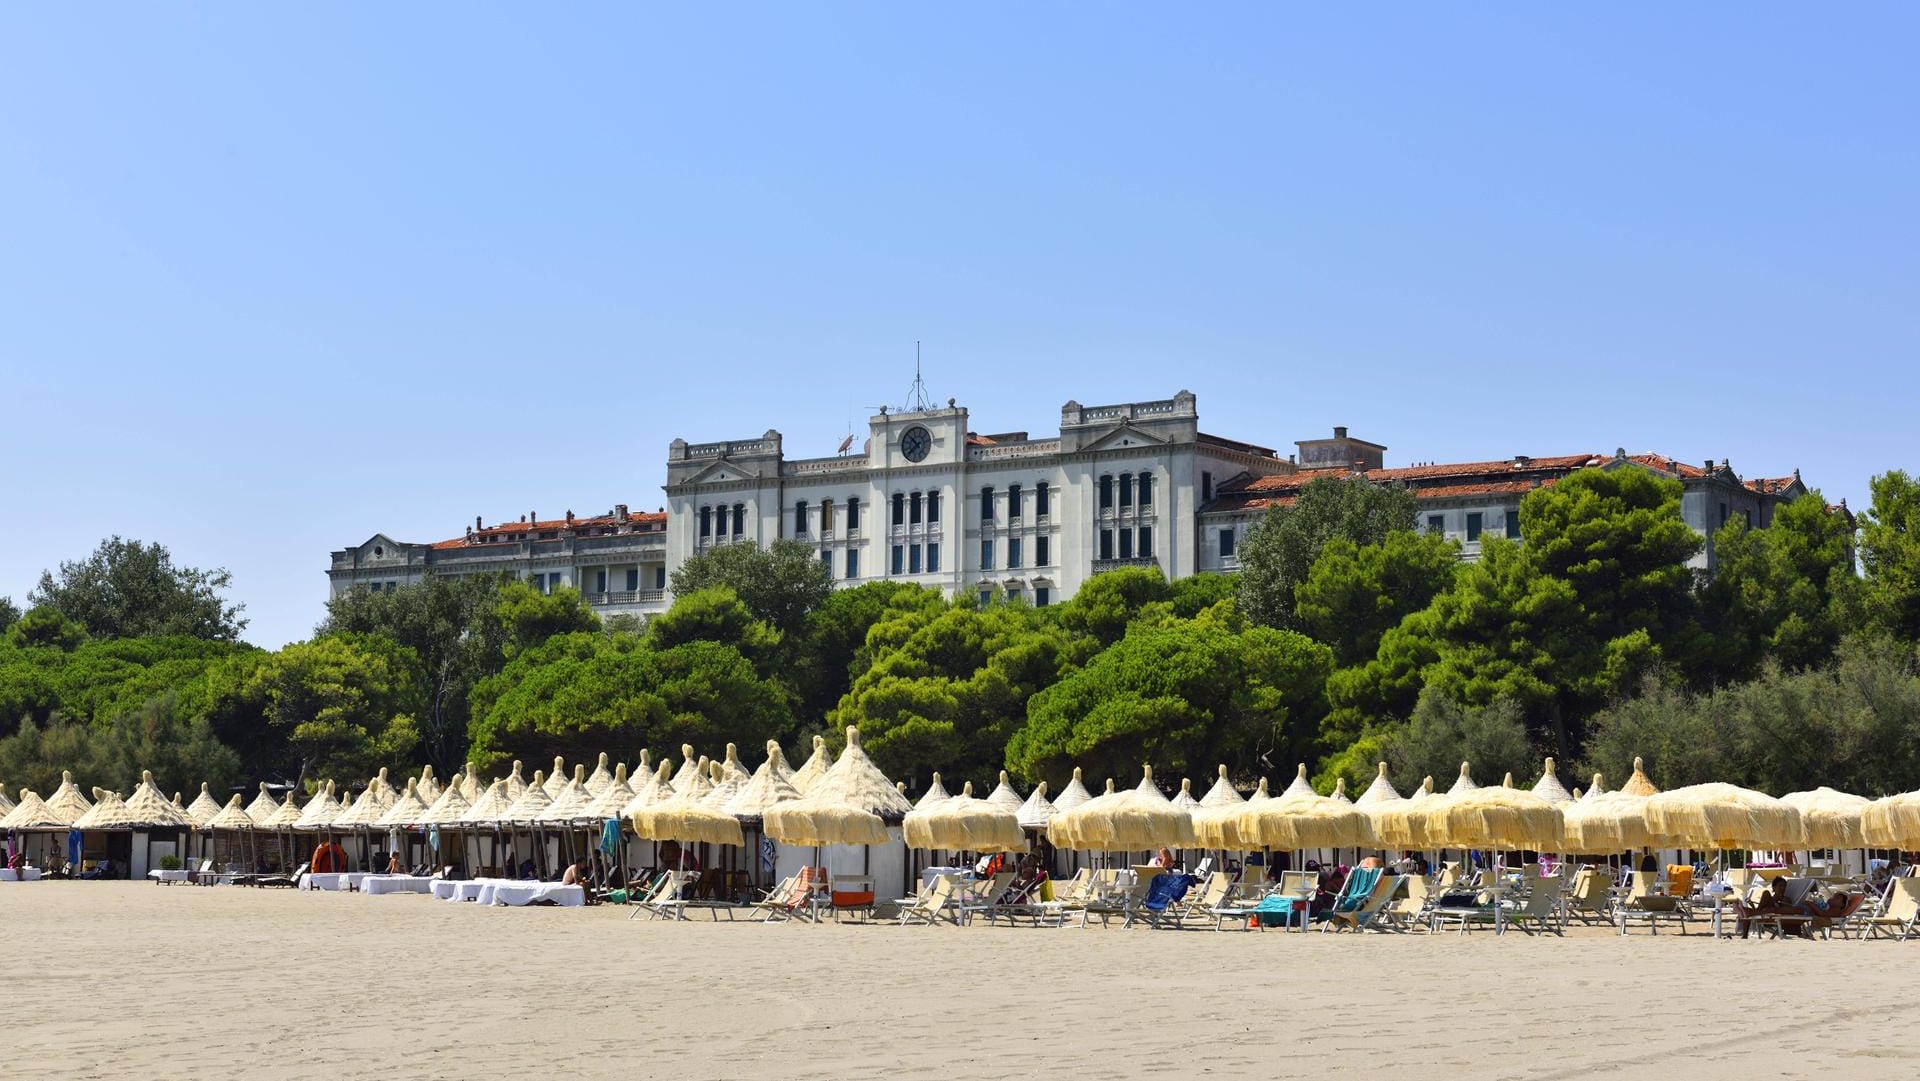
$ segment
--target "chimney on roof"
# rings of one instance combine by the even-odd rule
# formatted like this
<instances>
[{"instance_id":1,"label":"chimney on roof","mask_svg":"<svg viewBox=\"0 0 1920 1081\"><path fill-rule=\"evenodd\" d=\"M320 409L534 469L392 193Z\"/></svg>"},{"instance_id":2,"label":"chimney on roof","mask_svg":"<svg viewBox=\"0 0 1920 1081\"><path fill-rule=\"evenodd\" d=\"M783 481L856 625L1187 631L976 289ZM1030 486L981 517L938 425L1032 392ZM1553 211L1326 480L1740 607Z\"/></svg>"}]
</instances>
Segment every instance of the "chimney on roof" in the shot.
<instances>
[{"instance_id":1,"label":"chimney on roof","mask_svg":"<svg viewBox=\"0 0 1920 1081\"><path fill-rule=\"evenodd\" d=\"M1523 468L1532 465L1532 457L1524 455L1516 455L1513 459L1514 466Z\"/></svg>"},{"instance_id":2,"label":"chimney on roof","mask_svg":"<svg viewBox=\"0 0 1920 1081\"><path fill-rule=\"evenodd\" d=\"M616 518L623 522L629 518L628 504L615 504L615 514Z\"/></svg>"},{"instance_id":3,"label":"chimney on roof","mask_svg":"<svg viewBox=\"0 0 1920 1081\"><path fill-rule=\"evenodd\" d=\"M474 525L475 530L484 528L482 518L482 517L476 514Z\"/></svg>"},{"instance_id":4,"label":"chimney on roof","mask_svg":"<svg viewBox=\"0 0 1920 1081\"><path fill-rule=\"evenodd\" d=\"M1720 462L1721 469L1726 470L1730 470L1730 464L1729 459L1723 457Z\"/></svg>"},{"instance_id":5,"label":"chimney on roof","mask_svg":"<svg viewBox=\"0 0 1920 1081\"><path fill-rule=\"evenodd\" d=\"M565 519L568 524L572 524L574 520L575 516L574 512L569 509L565 513Z\"/></svg>"},{"instance_id":6,"label":"chimney on roof","mask_svg":"<svg viewBox=\"0 0 1920 1081\"><path fill-rule=\"evenodd\" d=\"M1346 426L1335 426L1333 430L1335 439L1347 439L1348 430Z\"/></svg>"}]
</instances>

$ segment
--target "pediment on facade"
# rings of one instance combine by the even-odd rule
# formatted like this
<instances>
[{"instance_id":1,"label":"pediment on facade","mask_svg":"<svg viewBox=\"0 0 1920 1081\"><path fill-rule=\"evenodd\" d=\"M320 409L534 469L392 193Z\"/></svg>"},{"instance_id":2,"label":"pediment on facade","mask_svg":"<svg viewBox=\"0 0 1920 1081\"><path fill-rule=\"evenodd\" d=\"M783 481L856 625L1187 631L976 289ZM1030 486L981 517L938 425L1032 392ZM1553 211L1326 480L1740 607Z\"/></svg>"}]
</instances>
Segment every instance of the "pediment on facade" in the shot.
<instances>
[{"instance_id":1,"label":"pediment on facade","mask_svg":"<svg viewBox=\"0 0 1920 1081\"><path fill-rule=\"evenodd\" d=\"M708 465L696 473L680 482L683 485L718 484L757 479L758 473L728 459L721 458Z\"/></svg>"},{"instance_id":2,"label":"pediment on facade","mask_svg":"<svg viewBox=\"0 0 1920 1081\"><path fill-rule=\"evenodd\" d=\"M1168 440L1140 429L1129 422L1123 422L1083 444L1083 450L1093 452L1125 449L1144 446L1157 447L1168 445Z\"/></svg>"},{"instance_id":3,"label":"pediment on facade","mask_svg":"<svg viewBox=\"0 0 1920 1081\"><path fill-rule=\"evenodd\" d=\"M377 548L384 554L405 546L384 533L376 533L356 548L364 555L372 555Z\"/></svg>"}]
</instances>

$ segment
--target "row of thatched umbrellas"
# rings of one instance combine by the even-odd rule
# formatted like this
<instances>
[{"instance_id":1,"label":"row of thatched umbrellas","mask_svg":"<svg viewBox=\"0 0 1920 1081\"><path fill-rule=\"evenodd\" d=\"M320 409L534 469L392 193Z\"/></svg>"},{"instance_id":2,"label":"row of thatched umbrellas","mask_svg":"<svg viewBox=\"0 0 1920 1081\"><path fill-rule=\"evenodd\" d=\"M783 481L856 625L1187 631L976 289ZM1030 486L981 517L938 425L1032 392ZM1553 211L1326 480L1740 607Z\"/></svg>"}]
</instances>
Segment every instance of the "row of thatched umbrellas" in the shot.
<instances>
[{"instance_id":1,"label":"row of thatched umbrellas","mask_svg":"<svg viewBox=\"0 0 1920 1081\"><path fill-rule=\"evenodd\" d=\"M483 829L522 826L574 827L626 820L640 839L740 846L750 831L795 846L886 844L897 822L910 848L967 852L1023 851L1040 831L1056 848L1116 852L1172 847L1239 851L1368 848L1411 850L1478 848L1596 854L1657 847L1779 850L1920 847L1920 791L1874 800L1822 788L1778 798L1718 782L1659 792L1636 759L1633 777L1615 792L1597 774L1584 794L1565 790L1551 760L1532 789L1474 783L1467 763L1446 793L1434 792L1431 778L1404 798L1388 781L1385 766L1359 799L1317 793L1307 782L1304 765L1282 793L1269 796L1265 782L1244 798L1221 769L1212 789L1196 800L1188 782L1170 799L1147 770L1134 788L1090 794L1080 772L1051 800L1044 782L1023 799L1006 778L985 798L946 792L939 775L916 805L863 753L857 730L849 727L844 752L833 762L817 736L812 757L796 771L770 740L765 761L749 774L731 744L723 761L696 759L687 745L677 772L665 760L652 770L643 751L634 786L623 764L608 771L606 754L590 776L584 765L523 780L518 761L511 773L483 786L471 767L442 786L429 768L397 790L382 771L349 803L326 781L305 804L276 801L264 786L245 807L237 794L222 807L203 789L190 806L164 797L147 772L128 799L97 788L90 803L68 775L48 800L23 789L19 805L0 806L0 829L34 830L151 828L329 833L360 829Z\"/></svg>"}]
</instances>

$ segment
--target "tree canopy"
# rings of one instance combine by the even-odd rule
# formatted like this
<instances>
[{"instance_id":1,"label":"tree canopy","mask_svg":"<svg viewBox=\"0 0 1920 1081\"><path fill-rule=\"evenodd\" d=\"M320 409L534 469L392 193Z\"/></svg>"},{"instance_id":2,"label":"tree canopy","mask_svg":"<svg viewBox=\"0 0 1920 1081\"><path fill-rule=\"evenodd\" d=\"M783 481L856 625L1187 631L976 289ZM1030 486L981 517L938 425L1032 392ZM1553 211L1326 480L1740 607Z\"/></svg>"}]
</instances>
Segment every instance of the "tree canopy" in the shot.
<instances>
[{"instance_id":1,"label":"tree canopy","mask_svg":"<svg viewBox=\"0 0 1920 1081\"><path fill-rule=\"evenodd\" d=\"M166 547L113 536L102 542L87 559L59 564L58 572L44 572L27 599L31 606L48 608L79 624L92 637L188 636L221 641L236 641L248 622L239 616L244 605L227 603L220 594L231 585L231 574L223 569L206 570L175 566Z\"/></svg>"},{"instance_id":2,"label":"tree canopy","mask_svg":"<svg viewBox=\"0 0 1920 1081\"><path fill-rule=\"evenodd\" d=\"M1296 608L1296 591L1328 543L1338 537L1363 545L1379 544L1392 532L1413 530L1418 503L1416 495L1401 487L1376 484L1359 477L1329 476L1314 479L1301 489L1291 505L1270 507L1261 521L1249 531L1238 547L1240 609L1257 624L1303 630Z\"/></svg>"}]
</instances>

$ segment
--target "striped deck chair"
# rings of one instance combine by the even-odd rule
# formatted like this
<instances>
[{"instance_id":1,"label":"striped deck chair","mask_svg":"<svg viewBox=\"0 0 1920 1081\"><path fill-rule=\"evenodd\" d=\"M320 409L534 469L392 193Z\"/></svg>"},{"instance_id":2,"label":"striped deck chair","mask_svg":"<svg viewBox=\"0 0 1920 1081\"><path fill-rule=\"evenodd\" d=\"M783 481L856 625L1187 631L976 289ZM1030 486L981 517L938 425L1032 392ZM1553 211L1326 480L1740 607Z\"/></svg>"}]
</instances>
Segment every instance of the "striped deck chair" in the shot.
<instances>
[{"instance_id":1,"label":"striped deck chair","mask_svg":"<svg viewBox=\"0 0 1920 1081\"><path fill-rule=\"evenodd\" d=\"M824 878L824 869L809 866L802 868L801 873L786 881L784 892L771 895L751 907L749 915L765 914L763 922L778 922L786 920L811 918L809 906L817 886Z\"/></svg>"}]
</instances>

